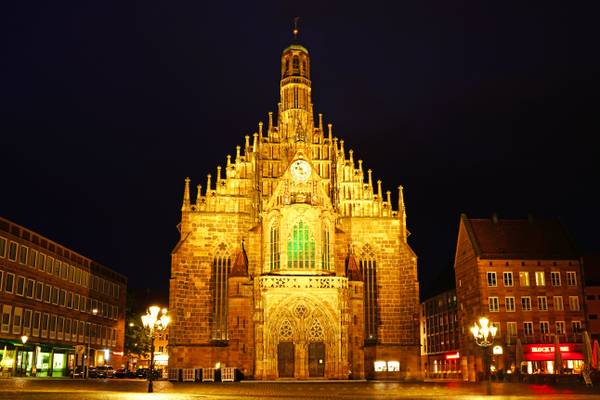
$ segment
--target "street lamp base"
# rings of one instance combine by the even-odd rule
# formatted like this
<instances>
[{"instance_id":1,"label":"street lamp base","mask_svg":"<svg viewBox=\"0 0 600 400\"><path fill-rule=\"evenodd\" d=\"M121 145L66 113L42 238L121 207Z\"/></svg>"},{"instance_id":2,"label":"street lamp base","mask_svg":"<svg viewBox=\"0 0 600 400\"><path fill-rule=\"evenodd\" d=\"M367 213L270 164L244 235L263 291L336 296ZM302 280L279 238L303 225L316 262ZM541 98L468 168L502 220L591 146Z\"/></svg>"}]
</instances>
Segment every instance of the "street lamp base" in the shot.
<instances>
[{"instance_id":1,"label":"street lamp base","mask_svg":"<svg viewBox=\"0 0 600 400\"><path fill-rule=\"evenodd\" d=\"M153 383L152 381L148 381L148 393L152 393L153 391Z\"/></svg>"}]
</instances>

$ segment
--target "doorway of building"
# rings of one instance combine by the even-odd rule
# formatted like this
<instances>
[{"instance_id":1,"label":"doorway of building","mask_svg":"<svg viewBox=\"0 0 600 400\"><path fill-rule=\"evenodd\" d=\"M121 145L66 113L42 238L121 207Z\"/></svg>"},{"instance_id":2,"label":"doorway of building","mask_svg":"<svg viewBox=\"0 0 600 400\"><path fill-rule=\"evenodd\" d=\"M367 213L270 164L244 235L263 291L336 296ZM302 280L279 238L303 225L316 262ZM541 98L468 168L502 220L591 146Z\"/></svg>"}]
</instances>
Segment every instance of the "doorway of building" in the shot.
<instances>
[{"instance_id":1,"label":"doorway of building","mask_svg":"<svg viewBox=\"0 0 600 400\"><path fill-rule=\"evenodd\" d=\"M294 350L294 346L293 342L280 342L278 345L278 373L280 378L294 378L294 365L295 361Z\"/></svg>"},{"instance_id":2,"label":"doorway of building","mask_svg":"<svg viewBox=\"0 0 600 400\"><path fill-rule=\"evenodd\" d=\"M309 377L324 377L325 357L325 346L323 342L310 342L309 345L309 350L308 354L309 362Z\"/></svg>"}]
</instances>

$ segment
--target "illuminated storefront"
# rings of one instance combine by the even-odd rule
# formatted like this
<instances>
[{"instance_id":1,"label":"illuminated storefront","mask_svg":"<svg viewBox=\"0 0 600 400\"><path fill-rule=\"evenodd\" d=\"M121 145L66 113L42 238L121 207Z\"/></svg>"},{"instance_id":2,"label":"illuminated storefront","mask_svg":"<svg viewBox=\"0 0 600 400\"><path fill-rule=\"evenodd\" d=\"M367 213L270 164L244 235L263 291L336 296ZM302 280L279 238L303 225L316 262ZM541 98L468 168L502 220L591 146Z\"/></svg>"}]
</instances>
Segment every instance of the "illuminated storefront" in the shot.
<instances>
[{"instance_id":1,"label":"illuminated storefront","mask_svg":"<svg viewBox=\"0 0 600 400\"><path fill-rule=\"evenodd\" d=\"M461 358L460 352L456 351L446 353L427 355L426 374L428 378L437 378L456 379L460 378L461 374L460 362Z\"/></svg>"},{"instance_id":2,"label":"illuminated storefront","mask_svg":"<svg viewBox=\"0 0 600 400\"><path fill-rule=\"evenodd\" d=\"M528 344L523 346L524 360L521 365L521 372L525 374L552 374L560 372L555 363L556 361L555 346L551 344ZM580 344L569 343L559 344L562 373L569 373L578 374L582 372L584 358Z\"/></svg>"}]
</instances>

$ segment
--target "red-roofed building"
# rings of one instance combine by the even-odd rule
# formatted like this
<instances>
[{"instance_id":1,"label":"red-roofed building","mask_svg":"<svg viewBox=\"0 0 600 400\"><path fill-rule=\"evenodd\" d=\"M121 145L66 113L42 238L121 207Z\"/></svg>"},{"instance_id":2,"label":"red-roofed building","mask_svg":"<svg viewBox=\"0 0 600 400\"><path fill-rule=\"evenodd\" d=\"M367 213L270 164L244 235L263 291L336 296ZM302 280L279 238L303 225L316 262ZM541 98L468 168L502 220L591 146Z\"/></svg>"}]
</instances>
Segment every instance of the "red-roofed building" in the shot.
<instances>
[{"instance_id":1,"label":"red-roofed building","mask_svg":"<svg viewBox=\"0 0 600 400\"><path fill-rule=\"evenodd\" d=\"M492 370L501 373L552 373L558 370L554 364L554 341L557 334L562 350L562 369L578 373L582 364L581 340L585 323L582 267L579 254L563 225L556 219L499 219L495 216L488 219L472 219L463 214L460 221L455 260L456 289L460 330L460 347L462 374L464 379L475 380L478 374L483 374L482 350L476 344L469 328L484 315L498 328L494 346L499 346L492 358ZM517 339L522 343L522 364L517 366ZM553 350L551 355L539 350Z\"/></svg>"}]
</instances>

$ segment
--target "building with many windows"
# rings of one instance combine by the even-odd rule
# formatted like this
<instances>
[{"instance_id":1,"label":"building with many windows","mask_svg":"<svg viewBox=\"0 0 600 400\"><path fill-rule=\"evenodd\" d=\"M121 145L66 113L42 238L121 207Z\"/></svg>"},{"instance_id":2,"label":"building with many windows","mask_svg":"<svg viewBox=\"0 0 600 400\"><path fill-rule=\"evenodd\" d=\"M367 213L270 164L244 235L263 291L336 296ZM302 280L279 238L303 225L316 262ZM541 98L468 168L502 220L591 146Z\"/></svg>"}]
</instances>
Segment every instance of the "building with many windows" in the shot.
<instances>
[{"instance_id":1,"label":"building with many windows","mask_svg":"<svg viewBox=\"0 0 600 400\"><path fill-rule=\"evenodd\" d=\"M384 192L381 181L374 181L372 174L333 133L331 123L324 127L322 115L315 122L311 94L309 50L298 44L291 44L282 53L279 109L276 123L270 112L267 126L259 123L257 132L245 139L217 170L214 182L209 174L204 189L198 184L195 200L191 199L189 178L185 182L179 242L172 253L169 309L172 317L169 342L169 366L174 368L237 367L245 376L257 379L297 378L360 379L366 377L413 378L419 375L419 347L418 324L419 306L416 258L408 243L408 234L401 186L397 203L392 202L390 191Z\"/></svg>"},{"instance_id":2,"label":"building with many windows","mask_svg":"<svg viewBox=\"0 0 600 400\"><path fill-rule=\"evenodd\" d=\"M452 289L424 301L421 305L421 359L424 376L430 378L461 379L458 312L456 290Z\"/></svg>"},{"instance_id":3,"label":"building with many windows","mask_svg":"<svg viewBox=\"0 0 600 400\"><path fill-rule=\"evenodd\" d=\"M481 349L476 346L470 328L480 317L485 316L496 325L497 331L492 368L499 373L552 373L556 371L580 372L582 364L582 335L585 325L582 273L582 267L579 255L563 225L555 219L499 219L495 216L487 219L474 219L461 215L455 258L456 291L458 303L458 316L460 327L460 359L464 379L474 380L477 372L482 372ZM554 365L556 339L559 343L563 365Z\"/></svg>"},{"instance_id":4,"label":"building with many windows","mask_svg":"<svg viewBox=\"0 0 600 400\"><path fill-rule=\"evenodd\" d=\"M3 375L68 376L76 367L85 365L85 358L89 348L91 365L110 363L118 365L123 354L124 336L124 309L127 278L39 234L0 217L0 370ZM26 343L21 340L23 336L27 337Z\"/></svg>"}]
</instances>

